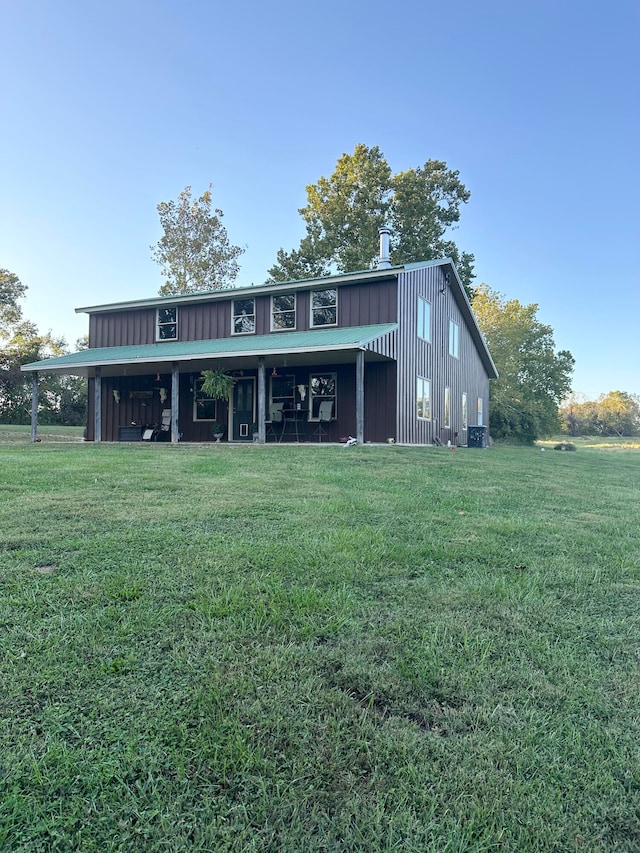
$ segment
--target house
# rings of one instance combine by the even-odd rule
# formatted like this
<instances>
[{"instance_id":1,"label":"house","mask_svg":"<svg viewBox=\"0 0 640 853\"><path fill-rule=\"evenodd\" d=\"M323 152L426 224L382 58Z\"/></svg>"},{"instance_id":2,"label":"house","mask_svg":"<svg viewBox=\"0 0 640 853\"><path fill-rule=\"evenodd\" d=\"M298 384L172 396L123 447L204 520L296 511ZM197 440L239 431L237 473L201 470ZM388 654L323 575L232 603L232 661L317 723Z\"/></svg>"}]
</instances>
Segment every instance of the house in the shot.
<instances>
[{"instance_id":1,"label":"house","mask_svg":"<svg viewBox=\"0 0 640 853\"><path fill-rule=\"evenodd\" d=\"M288 440L337 441L352 435L360 443L393 440L400 444L467 443L468 426L488 423L489 381L497 372L451 258L392 267L388 259L388 231L381 229L381 253L377 269L307 280L186 295L158 297L78 308L89 315L89 349L22 366L33 375L32 438L36 435L38 372L52 372L87 376L89 385L87 439L95 441L140 440L147 437L193 442L212 441L212 423L223 423L227 440L242 441ZM228 400L209 399L203 391L201 371L222 369L236 379Z\"/></svg>"}]
</instances>

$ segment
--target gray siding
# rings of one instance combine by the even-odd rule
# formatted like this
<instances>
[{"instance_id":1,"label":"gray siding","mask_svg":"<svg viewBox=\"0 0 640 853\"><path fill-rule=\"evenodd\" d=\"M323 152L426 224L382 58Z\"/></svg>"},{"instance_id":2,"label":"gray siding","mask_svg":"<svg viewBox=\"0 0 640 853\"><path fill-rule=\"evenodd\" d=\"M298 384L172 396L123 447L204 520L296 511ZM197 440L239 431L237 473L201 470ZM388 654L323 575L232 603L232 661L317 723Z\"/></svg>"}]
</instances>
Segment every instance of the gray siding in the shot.
<instances>
[{"instance_id":1,"label":"gray siding","mask_svg":"<svg viewBox=\"0 0 640 853\"><path fill-rule=\"evenodd\" d=\"M436 436L443 441L454 440L457 431L459 443L466 443L467 435L462 426L462 395L466 392L468 403L468 425L476 424L477 397L481 397L483 402L484 424L488 423L489 383L487 372L451 287L445 281L446 265L401 272L398 285L398 373L397 440L403 443L431 444ZM417 315L418 295L423 297L431 304L431 342L427 343L417 337ZM417 418L416 384L418 375L430 380L430 418L425 420ZM459 328L459 358L449 355L449 319L455 320ZM451 414L450 427L445 428L444 409L445 387L450 389Z\"/></svg>"}]
</instances>

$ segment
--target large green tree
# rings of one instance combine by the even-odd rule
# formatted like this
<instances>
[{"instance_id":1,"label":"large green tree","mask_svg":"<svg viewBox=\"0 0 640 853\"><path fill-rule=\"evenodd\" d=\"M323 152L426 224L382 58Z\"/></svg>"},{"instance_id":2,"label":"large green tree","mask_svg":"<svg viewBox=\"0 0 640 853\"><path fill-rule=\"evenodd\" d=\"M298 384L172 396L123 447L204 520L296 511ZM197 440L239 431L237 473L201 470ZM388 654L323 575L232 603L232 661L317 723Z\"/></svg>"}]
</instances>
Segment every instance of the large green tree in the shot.
<instances>
[{"instance_id":1,"label":"large green tree","mask_svg":"<svg viewBox=\"0 0 640 853\"><path fill-rule=\"evenodd\" d=\"M538 304L523 305L517 300L509 300L483 283L476 289L473 305L474 312L500 375L498 380L492 380L490 395L490 430L493 438L506 438L525 443L531 443L541 437L549 435L558 429L558 406L570 391L574 360L569 350L556 351L552 328L537 319Z\"/></svg>"},{"instance_id":2,"label":"large green tree","mask_svg":"<svg viewBox=\"0 0 640 853\"><path fill-rule=\"evenodd\" d=\"M458 171L449 170L443 161L429 160L421 167L394 174L379 147L358 144L352 154L342 154L330 178L323 177L306 188L308 204L299 210L307 231L298 248L288 252L281 248L278 252L276 264L268 271L270 283L328 274L332 271L347 272L369 269L377 263L380 226L387 225L391 230L391 263L402 264L450 256L455 260L468 293L472 295L473 256L459 251L454 242L447 238L447 233L459 221L461 205L469 201L470 193L460 180Z\"/></svg>"},{"instance_id":3,"label":"large green tree","mask_svg":"<svg viewBox=\"0 0 640 853\"><path fill-rule=\"evenodd\" d=\"M212 183L198 199L192 199L191 187L187 186L179 195L177 201L162 202L156 206L164 233L158 243L151 247L153 258L160 264L165 282L159 290L160 295L183 294L221 289L230 285L237 277L239 270L237 259L245 249L231 244L222 221L223 213L221 209L212 209Z\"/></svg>"}]
</instances>

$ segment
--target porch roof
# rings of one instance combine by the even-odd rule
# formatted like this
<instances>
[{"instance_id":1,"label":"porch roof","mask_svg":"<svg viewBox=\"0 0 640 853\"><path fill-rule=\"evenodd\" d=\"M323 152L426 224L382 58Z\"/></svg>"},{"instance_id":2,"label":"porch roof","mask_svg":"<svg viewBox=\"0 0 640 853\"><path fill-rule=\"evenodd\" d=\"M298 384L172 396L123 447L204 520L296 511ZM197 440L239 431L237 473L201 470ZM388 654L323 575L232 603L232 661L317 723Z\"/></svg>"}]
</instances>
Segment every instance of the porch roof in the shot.
<instances>
[{"instance_id":1,"label":"porch roof","mask_svg":"<svg viewBox=\"0 0 640 853\"><path fill-rule=\"evenodd\" d=\"M247 335L209 340L185 341L169 341L145 345L92 348L23 365L20 370L28 372L37 371L88 375L93 368L138 365L156 365L162 362L187 362L213 358L220 359L241 358L274 355L285 356L299 354L325 353L362 349L397 330L397 323L390 323L353 327L337 327L259 335Z\"/></svg>"}]
</instances>

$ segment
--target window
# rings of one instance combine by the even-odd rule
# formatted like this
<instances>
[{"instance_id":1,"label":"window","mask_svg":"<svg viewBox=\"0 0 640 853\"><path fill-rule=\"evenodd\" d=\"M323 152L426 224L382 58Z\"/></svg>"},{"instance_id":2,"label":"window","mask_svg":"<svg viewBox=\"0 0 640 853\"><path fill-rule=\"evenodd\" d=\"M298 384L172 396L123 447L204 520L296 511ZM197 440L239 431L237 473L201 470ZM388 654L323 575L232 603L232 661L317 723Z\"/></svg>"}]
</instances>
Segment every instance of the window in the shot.
<instances>
[{"instance_id":1,"label":"window","mask_svg":"<svg viewBox=\"0 0 640 853\"><path fill-rule=\"evenodd\" d=\"M311 326L314 327L337 324L337 290L334 288L311 292Z\"/></svg>"},{"instance_id":2,"label":"window","mask_svg":"<svg viewBox=\"0 0 640 853\"><path fill-rule=\"evenodd\" d=\"M477 403L477 425L483 425L483 398L478 396Z\"/></svg>"},{"instance_id":3,"label":"window","mask_svg":"<svg viewBox=\"0 0 640 853\"><path fill-rule=\"evenodd\" d=\"M280 375L271 377L271 394L270 403L283 403L285 408L293 408L295 401L295 375Z\"/></svg>"},{"instance_id":4,"label":"window","mask_svg":"<svg viewBox=\"0 0 640 853\"><path fill-rule=\"evenodd\" d=\"M248 334L255 333L255 300L252 298L245 299L233 300L232 305L232 334Z\"/></svg>"},{"instance_id":5,"label":"window","mask_svg":"<svg viewBox=\"0 0 640 853\"><path fill-rule=\"evenodd\" d=\"M202 391L202 386L203 380L200 376L195 382L194 389L194 398L193 421L217 421L216 413L216 400L210 398L205 396Z\"/></svg>"},{"instance_id":6,"label":"window","mask_svg":"<svg viewBox=\"0 0 640 853\"><path fill-rule=\"evenodd\" d=\"M446 387L444 395L444 428L450 428L451 424L451 407L450 403L451 399L450 388Z\"/></svg>"},{"instance_id":7,"label":"window","mask_svg":"<svg viewBox=\"0 0 640 853\"><path fill-rule=\"evenodd\" d=\"M336 373L320 373L316 374L310 374L309 381L309 393L310 397L309 406L309 420L318 420L320 404L325 401L330 401L333 403L332 408L332 418L336 418L337 414L336 402L336 394L337 378Z\"/></svg>"},{"instance_id":8,"label":"window","mask_svg":"<svg viewBox=\"0 0 640 853\"><path fill-rule=\"evenodd\" d=\"M177 333L177 307L163 308L157 310L157 320L156 341L172 340L176 340L178 336Z\"/></svg>"},{"instance_id":9,"label":"window","mask_svg":"<svg viewBox=\"0 0 640 853\"><path fill-rule=\"evenodd\" d=\"M417 333L418 337L430 343L431 338L430 303L420 296L418 297L417 320Z\"/></svg>"},{"instance_id":10,"label":"window","mask_svg":"<svg viewBox=\"0 0 640 853\"><path fill-rule=\"evenodd\" d=\"M467 393L463 391L462 398L462 429L467 431L468 423L468 416L467 397Z\"/></svg>"},{"instance_id":11,"label":"window","mask_svg":"<svg viewBox=\"0 0 640 853\"><path fill-rule=\"evenodd\" d=\"M459 327L457 323L450 319L449 324L449 354L454 357L459 358Z\"/></svg>"},{"instance_id":12,"label":"window","mask_svg":"<svg viewBox=\"0 0 640 853\"><path fill-rule=\"evenodd\" d=\"M295 294L282 295L272 296L271 303L271 330L274 331L290 329L294 329L296 324L296 298Z\"/></svg>"},{"instance_id":13,"label":"window","mask_svg":"<svg viewBox=\"0 0 640 853\"><path fill-rule=\"evenodd\" d=\"M417 379L417 417L421 419L430 419L430 382L428 379L418 376Z\"/></svg>"}]
</instances>

